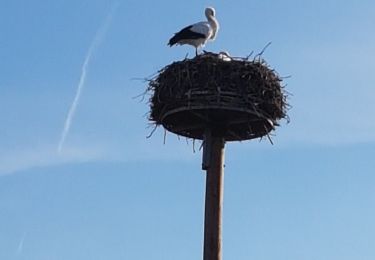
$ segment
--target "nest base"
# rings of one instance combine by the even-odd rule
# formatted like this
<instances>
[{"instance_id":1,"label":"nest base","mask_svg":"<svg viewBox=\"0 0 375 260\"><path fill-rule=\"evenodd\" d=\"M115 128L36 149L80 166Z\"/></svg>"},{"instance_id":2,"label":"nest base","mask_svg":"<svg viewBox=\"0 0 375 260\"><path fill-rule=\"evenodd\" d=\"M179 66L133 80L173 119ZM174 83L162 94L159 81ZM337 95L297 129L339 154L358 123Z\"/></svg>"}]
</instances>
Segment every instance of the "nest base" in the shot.
<instances>
[{"instance_id":1,"label":"nest base","mask_svg":"<svg viewBox=\"0 0 375 260\"><path fill-rule=\"evenodd\" d=\"M183 107L166 112L162 119L163 125L167 130L176 134L190 138L203 140L206 129L210 129L213 137L219 137L223 138L227 141L239 141L247 139L252 139L261 137L267 134L274 129L274 125L271 120L266 119L257 114L253 111L239 108L228 108L216 106L198 106L194 107Z\"/></svg>"}]
</instances>

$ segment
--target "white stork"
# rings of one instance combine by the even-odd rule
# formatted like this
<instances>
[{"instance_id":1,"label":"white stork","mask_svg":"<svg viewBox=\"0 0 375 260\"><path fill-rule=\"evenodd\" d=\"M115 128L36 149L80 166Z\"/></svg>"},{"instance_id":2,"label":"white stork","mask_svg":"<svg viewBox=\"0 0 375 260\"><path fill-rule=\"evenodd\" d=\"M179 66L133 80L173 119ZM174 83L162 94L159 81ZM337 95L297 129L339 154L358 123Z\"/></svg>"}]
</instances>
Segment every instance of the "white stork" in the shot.
<instances>
[{"instance_id":1,"label":"white stork","mask_svg":"<svg viewBox=\"0 0 375 260\"><path fill-rule=\"evenodd\" d=\"M214 40L217 34L219 28L219 24L215 17L215 10L212 6L205 9L205 14L208 21L204 21L193 24L184 28L178 32L170 39L168 44L169 46L178 45L188 44L194 46L196 51L196 55L198 55L198 47L203 47L208 40Z\"/></svg>"}]
</instances>

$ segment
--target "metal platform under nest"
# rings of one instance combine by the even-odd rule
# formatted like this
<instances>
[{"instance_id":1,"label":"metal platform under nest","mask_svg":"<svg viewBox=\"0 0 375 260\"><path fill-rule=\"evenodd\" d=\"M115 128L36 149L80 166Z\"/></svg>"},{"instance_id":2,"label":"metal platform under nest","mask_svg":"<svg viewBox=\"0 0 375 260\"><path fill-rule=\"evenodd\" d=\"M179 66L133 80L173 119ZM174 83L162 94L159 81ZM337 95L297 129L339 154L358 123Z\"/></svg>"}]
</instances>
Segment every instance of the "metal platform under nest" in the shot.
<instances>
[{"instance_id":1,"label":"metal platform under nest","mask_svg":"<svg viewBox=\"0 0 375 260\"><path fill-rule=\"evenodd\" d=\"M176 134L190 138L203 140L206 129L209 128L212 132L212 136L217 137L221 137L225 139L225 141L236 141L247 140L261 137L266 135L275 128L271 120L264 118L252 110L235 107L231 107L214 105L198 105L194 106L176 108L165 113L162 117L162 124L167 130Z\"/></svg>"}]
</instances>

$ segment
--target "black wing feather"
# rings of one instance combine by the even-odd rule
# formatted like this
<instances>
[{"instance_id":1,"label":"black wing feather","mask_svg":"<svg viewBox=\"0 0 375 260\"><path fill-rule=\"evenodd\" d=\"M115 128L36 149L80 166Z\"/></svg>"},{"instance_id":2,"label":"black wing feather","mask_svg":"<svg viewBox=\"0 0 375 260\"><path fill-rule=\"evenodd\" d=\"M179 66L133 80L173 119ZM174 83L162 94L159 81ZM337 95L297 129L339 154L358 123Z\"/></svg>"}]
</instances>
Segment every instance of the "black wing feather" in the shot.
<instances>
[{"instance_id":1,"label":"black wing feather","mask_svg":"<svg viewBox=\"0 0 375 260\"><path fill-rule=\"evenodd\" d=\"M196 39L205 38L205 35L200 33L194 32L190 30L193 26L194 25L191 25L184 28L175 34L169 41L168 45L171 46L172 46L182 40L189 39Z\"/></svg>"}]
</instances>

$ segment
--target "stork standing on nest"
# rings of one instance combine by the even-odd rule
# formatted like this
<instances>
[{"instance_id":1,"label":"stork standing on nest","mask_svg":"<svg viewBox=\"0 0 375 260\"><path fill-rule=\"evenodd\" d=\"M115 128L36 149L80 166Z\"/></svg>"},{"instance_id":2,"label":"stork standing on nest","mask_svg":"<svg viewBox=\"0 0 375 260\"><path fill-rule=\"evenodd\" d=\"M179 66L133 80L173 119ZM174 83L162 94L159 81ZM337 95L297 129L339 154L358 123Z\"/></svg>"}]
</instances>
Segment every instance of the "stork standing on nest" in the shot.
<instances>
[{"instance_id":1,"label":"stork standing on nest","mask_svg":"<svg viewBox=\"0 0 375 260\"><path fill-rule=\"evenodd\" d=\"M170 39L168 44L169 46L178 45L188 44L194 46L196 51L196 55L198 55L198 48L204 46L208 40L214 40L217 34L219 28L219 24L215 16L215 10L212 6L205 9L205 14L208 21L204 21L193 24L188 26L184 28L178 32Z\"/></svg>"}]
</instances>

